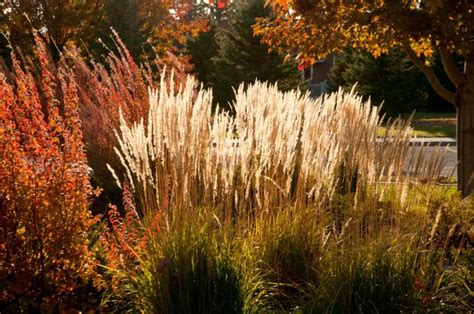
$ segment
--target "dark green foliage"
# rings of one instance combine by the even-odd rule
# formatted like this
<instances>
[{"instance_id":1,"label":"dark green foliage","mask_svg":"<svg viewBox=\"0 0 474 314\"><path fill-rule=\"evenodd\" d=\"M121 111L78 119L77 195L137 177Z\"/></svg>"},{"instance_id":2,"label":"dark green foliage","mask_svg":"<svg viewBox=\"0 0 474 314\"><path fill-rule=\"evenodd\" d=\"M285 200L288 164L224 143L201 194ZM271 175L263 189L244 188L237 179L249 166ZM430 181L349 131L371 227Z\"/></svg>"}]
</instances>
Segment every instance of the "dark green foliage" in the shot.
<instances>
[{"instance_id":1,"label":"dark green foliage","mask_svg":"<svg viewBox=\"0 0 474 314\"><path fill-rule=\"evenodd\" d=\"M349 91L357 82L356 91L367 97L370 97L375 105L380 105L383 101L383 111L391 115L396 115L402 113L410 113L416 109L420 110L426 108L428 95L424 87L422 75L401 50L393 50L390 55L383 55L378 58L374 58L370 53L353 49L348 49L336 58L335 64L329 75L329 90L336 91L340 86Z\"/></svg>"},{"instance_id":2,"label":"dark green foliage","mask_svg":"<svg viewBox=\"0 0 474 314\"><path fill-rule=\"evenodd\" d=\"M410 114L415 110L420 111L453 111L452 106L440 97L433 89L425 77L410 61L403 50L397 49L392 50L390 54L375 58L369 52L353 49L348 49L336 57L336 62L330 73L328 82L330 91L336 91L341 85L345 90L349 90L357 83L356 90L363 95L372 99L373 103L377 105L383 102L383 111L389 115ZM451 90L455 90L444 72L439 56L435 55L430 61L442 84Z\"/></svg>"},{"instance_id":3,"label":"dark green foliage","mask_svg":"<svg viewBox=\"0 0 474 314\"><path fill-rule=\"evenodd\" d=\"M186 43L185 53L191 56L191 62L193 65L193 72L201 83L202 82L205 88L211 88L213 84L213 79L216 71L214 59L219 52L219 47L216 38L216 34L217 28L216 24L212 23L209 30L201 33L197 36L193 38L189 38Z\"/></svg>"},{"instance_id":4,"label":"dark green foliage","mask_svg":"<svg viewBox=\"0 0 474 314\"><path fill-rule=\"evenodd\" d=\"M8 57L10 53L10 49L7 48L8 44L7 40L4 36L0 34L0 60L8 60Z\"/></svg>"},{"instance_id":5,"label":"dark green foliage","mask_svg":"<svg viewBox=\"0 0 474 314\"><path fill-rule=\"evenodd\" d=\"M331 264L338 265L327 273L318 290L320 295L313 306L313 310L334 313L372 313L376 312L399 313L401 309L423 309L421 286L423 286L422 279L418 279L414 273L414 256L401 256L407 260L398 261L399 256L390 257L387 253L372 260L363 254L354 260L354 254L344 257L344 251L341 257L331 257Z\"/></svg>"},{"instance_id":6,"label":"dark green foliage","mask_svg":"<svg viewBox=\"0 0 474 314\"><path fill-rule=\"evenodd\" d=\"M8 43L6 37L2 33L7 30L6 29L6 16L0 9L0 59L7 59L10 53L9 49L7 47Z\"/></svg>"},{"instance_id":7,"label":"dark green foliage","mask_svg":"<svg viewBox=\"0 0 474 314\"><path fill-rule=\"evenodd\" d=\"M278 82L279 87L283 90L287 90L298 87L301 83L301 78L295 62L284 62L283 56L268 52L269 47L259 42L261 37L254 37L252 26L258 17L270 17L272 13L270 7L265 7L265 0L246 0L237 2L228 13L229 19L221 21L217 31L211 27L211 33L216 32L217 39L211 34L204 36L189 49L194 63L198 65L196 69L198 77L202 77L202 81L205 86L213 87L215 101L225 108L229 108L229 103L234 97L233 88L237 88L242 83L252 83L257 79L261 81ZM209 49L206 53L202 53L203 49ZM209 74L208 69L214 69ZM214 40L217 40L218 49ZM207 43L210 47L204 47ZM197 45L203 45L197 49Z\"/></svg>"},{"instance_id":8,"label":"dark green foliage","mask_svg":"<svg viewBox=\"0 0 474 314\"><path fill-rule=\"evenodd\" d=\"M105 10L107 18L103 36L99 36L107 42L107 38L110 38L110 28L112 28L118 33L120 37L133 56L138 56L142 54L142 50L147 40L151 35L152 29L147 26L145 19L140 13L140 1L132 0L107 0L105 3Z\"/></svg>"},{"instance_id":9,"label":"dark green foliage","mask_svg":"<svg viewBox=\"0 0 474 314\"><path fill-rule=\"evenodd\" d=\"M317 264L320 254L320 248L313 224L307 224L300 216L285 212L273 217L264 216L256 222L255 227L249 234L244 243L241 255L243 256L244 264L243 268L247 274L253 274L245 278L259 278L259 282L253 294L258 298L256 309L281 310L287 312L292 310L311 300L313 287L317 286L320 278Z\"/></svg>"},{"instance_id":10,"label":"dark green foliage","mask_svg":"<svg viewBox=\"0 0 474 314\"><path fill-rule=\"evenodd\" d=\"M230 252L223 243L218 243L212 234L202 230L198 231L194 228L190 230L171 231L160 235L150 251L148 260L142 266L145 270L142 278L139 279L136 289L142 296L141 308L150 313L242 313L244 304L242 288L242 283L236 268L232 263Z\"/></svg>"},{"instance_id":11,"label":"dark green foliage","mask_svg":"<svg viewBox=\"0 0 474 314\"><path fill-rule=\"evenodd\" d=\"M104 17L95 35L95 41L88 43L88 51L94 59L100 60L110 52L110 50L114 50L117 44L111 30L116 32L123 43L124 43L134 60L138 62L146 61L147 57L153 59L156 53L153 49L154 39L154 33L153 24L164 17L157 14L151 14L153 17L143 15L144 1L130 0L104 0Z\"/></svg>"}]
</instances>

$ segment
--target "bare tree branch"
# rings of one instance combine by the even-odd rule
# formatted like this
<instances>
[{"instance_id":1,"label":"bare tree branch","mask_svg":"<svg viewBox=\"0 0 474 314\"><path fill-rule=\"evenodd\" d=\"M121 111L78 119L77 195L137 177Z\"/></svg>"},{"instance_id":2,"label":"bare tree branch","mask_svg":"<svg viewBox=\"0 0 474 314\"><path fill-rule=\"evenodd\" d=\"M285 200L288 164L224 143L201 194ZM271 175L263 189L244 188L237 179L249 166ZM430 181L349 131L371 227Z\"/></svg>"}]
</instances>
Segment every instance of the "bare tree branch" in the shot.
<instances>
[{"instance_id":1,"label":"bare tree branch","mask_svg":"<svg viewBox=\"0 0 474 314\"><path fill-rule=\"evenodd\" d=\"M434 72L432 67L426 65L423 60L421 60L413 50L410 45L409 40L403 40L402 42L403 46L412 62L422 71L427 78L433 88L439 95L452 104L455 105L455 94L446 89L440 82L438 78Z\"/></svg>"}]
</instances>

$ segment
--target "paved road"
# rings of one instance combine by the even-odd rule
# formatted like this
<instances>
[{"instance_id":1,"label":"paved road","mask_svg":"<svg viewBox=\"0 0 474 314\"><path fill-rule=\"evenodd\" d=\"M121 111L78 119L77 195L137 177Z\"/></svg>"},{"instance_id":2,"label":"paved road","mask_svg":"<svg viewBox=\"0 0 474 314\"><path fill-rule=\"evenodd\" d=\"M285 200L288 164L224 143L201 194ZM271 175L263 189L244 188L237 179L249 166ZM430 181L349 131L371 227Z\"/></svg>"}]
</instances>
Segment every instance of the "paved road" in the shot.
<instances>
[{"instance_id":1,"label":"paved road","mask_svg":"<svg viewBox=\"0 0 474 314\"><path fill-rule=\"evenodd\" d=\"M457 176L456 171L457 159L456 146L444 146L440 148L446 152L445 161L445 166L442 172L442 175L447 177L452 175L455 179ZM427 154L432 153L434 153L437 148L437 147L430 146L424 148ZM417 146L413 146L412 149L418 150L422 149L421 148Z\"/></svg>"}]
</instances>

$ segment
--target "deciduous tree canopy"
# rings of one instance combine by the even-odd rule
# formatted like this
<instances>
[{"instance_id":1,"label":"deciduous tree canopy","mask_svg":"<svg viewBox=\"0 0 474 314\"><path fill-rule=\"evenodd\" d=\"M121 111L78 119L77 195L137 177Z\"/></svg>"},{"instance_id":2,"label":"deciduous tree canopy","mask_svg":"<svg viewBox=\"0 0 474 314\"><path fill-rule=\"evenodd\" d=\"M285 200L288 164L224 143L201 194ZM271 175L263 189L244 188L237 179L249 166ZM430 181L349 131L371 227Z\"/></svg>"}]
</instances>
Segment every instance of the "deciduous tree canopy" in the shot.
<instances>
[{"instance_id":1,"label":"deciduous tree canopy","mask_svg":"<svg viewBox=\"0 0 474 314\"><path fill-rule=\"evenodd\" d=\"M33 0L26 1L7 0L0 2L0 11L4 18L0 20L0 30L8 34L13 44L22 46L23 50L27 44L30 48L34 45L31 33L32 29L36 29L41 34L47 34L54 39L56 45L61 48L70 40L81 40L85 42L91 39L94 35L104 18L104 6L105 0L96 0L74 1L52 0L37 1Z\"/></svg>"},{"instance_id":2,"label":"deciduous tree canopy","mask_svg":"<svg viewBox=\"0 0 474 314\"><path fill-rule=\"evenodd\" d=\"M49 0L38 1L34 0L21 1L5 0L0 3L0 31L8 34L11 42L14 46L18 46L24 51L34 46L32 31L35 31L46 39L52 39L60 51L68 43L83 46L100 54L98 38L107 39L111 36L110 28L114 28L135 56L141 55L145 45L158 53L173 50L176 44L183 44L188 34L195 35L206 27L206 21L199 19L189 19L188 14L193 5L193 0L93 0L77 1Z\"/></svg>"}]
</instances>

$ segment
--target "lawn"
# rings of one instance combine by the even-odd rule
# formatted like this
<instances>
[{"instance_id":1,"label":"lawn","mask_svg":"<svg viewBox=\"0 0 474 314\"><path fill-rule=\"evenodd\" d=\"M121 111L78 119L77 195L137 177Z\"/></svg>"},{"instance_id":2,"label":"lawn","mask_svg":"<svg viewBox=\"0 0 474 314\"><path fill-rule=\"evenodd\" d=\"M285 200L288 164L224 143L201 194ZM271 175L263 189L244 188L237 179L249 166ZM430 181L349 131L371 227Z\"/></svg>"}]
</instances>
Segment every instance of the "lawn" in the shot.
<instances>
[{"instance_id":1,"label":"lawn","mask_svg":"<svg viewBox=\"0 0 474 314\"><path fill-rule=\"evenodd\" d=\"M449 137L454 138L456 135L456 118L455 113L441 113L425 112L415 113L413 119L412 126L414 129L414 135L418 137ZM381 135L385 134L386 128L384 127L380 127L377 134Z\"/></svg>"}]
</instances>

